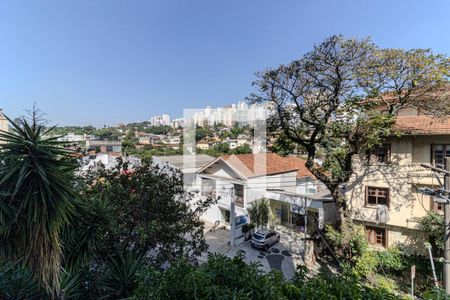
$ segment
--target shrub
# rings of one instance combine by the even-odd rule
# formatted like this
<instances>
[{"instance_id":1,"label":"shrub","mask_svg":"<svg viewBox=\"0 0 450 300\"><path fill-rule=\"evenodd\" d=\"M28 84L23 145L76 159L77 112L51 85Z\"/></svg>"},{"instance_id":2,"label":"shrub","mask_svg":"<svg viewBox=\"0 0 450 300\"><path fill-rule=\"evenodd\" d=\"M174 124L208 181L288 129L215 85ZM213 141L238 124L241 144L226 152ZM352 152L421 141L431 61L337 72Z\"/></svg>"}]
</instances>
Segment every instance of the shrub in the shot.
<instances>
[{"instance_id":1,"label":"shrub","mask_svg":"<svg viewBox=\"0 0 450 300\"><path fill-rule=\"evenodd\" d=\"M378 266L380 268L384 271L388 273L395 274L399 274L403 271L408 267L407 260L404 254L400 248L396 247L392 247L385 250L376 252L377 256Z\"/></svg>"},{"instance_id":2,"label":"shrub","mask_svg":"<svg viewBox=\"0 0 450 300\"><path fill-rule=\"evenodd\" d=\"M365 239L363 228L360 226L347 222L342 225L342 229L340 232L331 226L326 226L326 236L334 250L335 254L340 258L348 260L352 260L357 257L362 255L367 251L368 247L368 243L366 237Z\"/></svg>"}]
</instances>

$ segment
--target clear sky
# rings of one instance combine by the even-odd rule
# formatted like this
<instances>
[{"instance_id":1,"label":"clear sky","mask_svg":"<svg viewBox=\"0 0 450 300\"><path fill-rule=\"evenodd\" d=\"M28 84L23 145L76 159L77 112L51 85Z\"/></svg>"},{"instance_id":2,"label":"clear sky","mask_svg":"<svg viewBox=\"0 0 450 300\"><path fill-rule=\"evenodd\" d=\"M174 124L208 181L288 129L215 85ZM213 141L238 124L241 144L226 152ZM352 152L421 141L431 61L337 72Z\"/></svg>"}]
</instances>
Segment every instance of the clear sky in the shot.
<instances>
[{"instance_id":1,"label":"clear sky","mask_svg":"<svg viewBox=\"0 0 450 300\"><path fill-rule=\"evenodd\" d=\"M372 37L374 42L383 47L410 48L431 48L436 52L450 54L450 1L405 1L279 0L116 0L30 1L11 0L0 2L0 108L13 117L20 115L35 102L53 123L64 125L92 124L96 126L125 121L143 121L156 114L169 113L173 117L182 115L183 108L199 108L208 105L219 106L240 101L253 91L251 86L255 72L298 58L306 51L329 35L341 33L348 37Z\"/></svg>"}]
</instances>

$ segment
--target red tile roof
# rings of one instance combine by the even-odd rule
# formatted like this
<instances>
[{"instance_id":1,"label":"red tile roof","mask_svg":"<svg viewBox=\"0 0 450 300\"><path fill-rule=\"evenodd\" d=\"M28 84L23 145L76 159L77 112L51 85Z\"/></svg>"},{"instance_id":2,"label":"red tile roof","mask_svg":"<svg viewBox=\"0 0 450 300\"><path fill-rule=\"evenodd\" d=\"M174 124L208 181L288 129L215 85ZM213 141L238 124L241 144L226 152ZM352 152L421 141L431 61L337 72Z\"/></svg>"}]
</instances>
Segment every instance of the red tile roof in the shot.
<instances>
[{"instance_id":1,"label":"red tile roof","mask_svg":"<svg viewBox=\"0 0 450 300\"><path fill-rule=\"evenodd\" d=\"M450 135L450 117L436 117L425 115L421 115L417 116L396 116L396 127L402 134L417 135Z\"/></svg>"},{"instance_id":2,"label":"red tile roof","mask_svg":"<svg viewBox=\"0 0 450 300\"><path fill-rule=\"evenodd\" d=\"M290 172L297 171L297 177L314 177L312 173L306 168L305 163L306 161L300 158L291 156L289 157L283 157L274 153L269 153L265 154L262 153L258 154L250 154L230 155L220 156L224 160L243 176L248 178L266 175L272 175ZM265 161L266 168L264 168L264 159Z\"/></svg>"}]
</instances>

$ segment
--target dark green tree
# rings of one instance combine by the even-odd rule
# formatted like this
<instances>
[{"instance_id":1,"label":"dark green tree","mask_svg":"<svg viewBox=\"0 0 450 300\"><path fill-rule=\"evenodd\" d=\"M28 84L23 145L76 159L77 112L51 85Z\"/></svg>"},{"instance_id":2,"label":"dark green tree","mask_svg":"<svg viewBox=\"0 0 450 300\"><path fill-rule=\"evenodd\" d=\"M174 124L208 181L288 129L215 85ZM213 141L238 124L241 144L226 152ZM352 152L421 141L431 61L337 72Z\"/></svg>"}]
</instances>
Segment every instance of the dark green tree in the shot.
<instances>
[{"instance_id":1,"label":"dark green tree","mask_svg":"<svg viewBox=\"0 0 450 300\"><path fill-rule=\"evenodd\" d=\"M9 132L0 132L0 141L6 143L1 145L0 160L0 256L14 262L18 262L29 269L41 285L49 291L56 293L60 285L60 274L62 255L62 247L60 236L62 229L70 222L74 209L74 200L77 196L74 187L74 171L77 165L70 157L70 153L62 148L56 137L45 138L51 133L52 129L45 129L44 122L39 120L39 114L38 110L32 110L31 119L21 118L19 123L9 120L13 130Z\"/></svg>"},{"instance_id":2,"label":"dark green tree","mask_svg":"<svg viewBox=\"0 0 450 300\"><path fill-rule=\"evenodd\" d=\"M145 162L129 171L127 163L119 159L117 167L111 170L102 169L89 171L84 177L83 200L79 208L79 217L75 226L75 233L67 232L67 249L74 249L68 252L67 258L72 260L81 259L86 263L96 260L99 265L107 256L123 254L131 251L138 256L145 256L146 262L157 265L173 261L181 257L192 260L208 248L203 235L204 225L200 217L213 200L198 201L194 207L192 197L184 191L181 173L173 169L156 167L150 162Z\"/></svg>"}]
</instances>

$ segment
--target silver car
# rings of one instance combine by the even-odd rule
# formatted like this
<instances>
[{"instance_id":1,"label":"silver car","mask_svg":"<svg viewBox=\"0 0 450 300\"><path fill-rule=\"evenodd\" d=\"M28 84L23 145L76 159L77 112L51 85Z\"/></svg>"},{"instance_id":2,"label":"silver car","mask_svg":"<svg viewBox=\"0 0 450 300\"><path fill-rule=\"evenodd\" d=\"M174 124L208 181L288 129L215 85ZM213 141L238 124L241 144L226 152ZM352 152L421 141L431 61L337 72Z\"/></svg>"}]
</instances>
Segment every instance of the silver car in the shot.
<instances>
[{"instance_id":1,"label":"silver car","mask_svg":"<svg viewBox=\"0 0 450 300\"><path fill-rule=\"evenodd\" d=\"M265 251L271 246L279 242L280 238L280 234L277 232L273 230L258 230L253 236L251 242L252 247L263 249Z\"/></svg>"}]
</instances>

